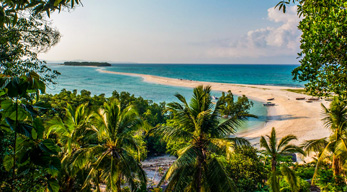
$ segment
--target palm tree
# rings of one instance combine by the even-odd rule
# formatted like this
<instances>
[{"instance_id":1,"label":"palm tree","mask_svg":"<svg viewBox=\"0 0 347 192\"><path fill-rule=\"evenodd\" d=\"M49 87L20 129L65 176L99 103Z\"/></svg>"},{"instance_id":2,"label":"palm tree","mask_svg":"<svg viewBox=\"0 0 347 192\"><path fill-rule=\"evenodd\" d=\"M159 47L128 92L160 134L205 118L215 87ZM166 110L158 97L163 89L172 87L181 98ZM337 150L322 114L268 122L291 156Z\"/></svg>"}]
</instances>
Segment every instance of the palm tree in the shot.
<instances>
[{"instance_id":1,"label":"palm tree","mask_svg":"<svg viewBox=\"0 0 347 192\"><path fill-rule=\"evenodd\" d=\"M221 123L220 118L219 119L221 107L225 104L223 98L219 99L213 108L210 95L211 88L208 85L207 87L199 86L193 90L193 97L189 105L183 96L179 94L175 95L182 103L173 102L168 104L168 109L172 114L173 125L159 128L158 130L163 136L165 140L183 141L187 144L178 150L178 158L171 166L160 181L159 186L166 180L170 181L165 191L196 191L196 192L213 190L214 191L234 191L236 190L232 180L228 175L223 165L216 154L225 154L225 151L230 151L232 146L249 145L248 141L242 138L232 137L228 137L235 133L237 128L240 124L240 116L235 116Z\"/></svg>"},{"instance_id":2,"label":"palm tree","mask_svg":"<svg viewBox=\"0 0 347 192\"><path fill-rule=\"evenodd\" d=\"M142 185L146 183L146 177L144 172L141 167L139 160L140 154L138 142L134 137L135 134L141 126L141 121L137 113L131 105L123 109L122 110L120 101L116 99L104 104L95 116L94 123L98 140L98 143L86 149L83 154L87 154L94 162L90 165L91 169L84 185L89 186L91 180L97 175L99 181L100 180L106 182L107 187L106 189L110 191L121 191L121 181L124 179L134 191L137 187L135 179L138 179ZM99 182L94 184L98 186Z\"/></svg>"},{"instance_id":3,"label":"palm tree","mask_svg":"<svg viewBox=\"0 0 347 192\"><path fill-rule=\"evenodd\" d=\"M266 135L267 139L268 137L268 142L263 135L262 137L261 135L260 143L260 147L265 148L264 154L270 156L271 158L271 169L272 171L276 171L276 167L279 159L281 156L286 156L290 155L294 153L298 153L305 154L303 150L299 147L295 145L289 144L289 142L293 140L297 140L297 137L293 135L288 135L282 138L278 144L277 140L275 128L272 128L271 135Z\"/></svg>"},{"instance_id":4,"label":"palm tree","mask_svg":"<svg viewBox=\"0 0 347 192\"><path fill-rule=\"evenodd\" d=\"M61 174L60 178L62 179L60 188L65 191L70 191L74 190L74 183L76 179L78 172L82 170L78 165L74 163L78 154L82 147L87 145L89 142L88 138L90 138L93 133L95 133L91 126L89 121L91 117L90 112L86 108L87 104L82 104L75 108L68 103L65 109L65 116L63 119L59 117L54 118L49 121L50 127L48 131L47 135L54 134L58 135L58 143L62 146L61 161L62 167ZM82 177L78 179L83 180Z\"/></svg>"},{"instance_id":5,"label":"palm tree","mask_svg":"<svg viewBox=\"0 0 347 192\"><path fill-rule=\"evenodd\" d=\"M90 126L90 122L89 121L91 117L89 113L86 108L86 104L82 104L75 108L68 103L65 109L65 117L63 118L57 117L52 119L49 123L51 125L48 134L56 134L60 137L59 142L64 148L64 153L71 154L75 148L82 145L83 141L86 136L85 132L87 131Z\"/></svg>"},{"instance_id":6,"label":"palm tree","mask_svg":"<svg viewBox=\"0 0 347 192\"><path fill-rule=\"evenodd\" d=\"M312 181L313 184L318 171L318 169L322 163L323 160L328 158L332 156L332 167L334 176L340 176L343 172L344 169L343 166L346 162L347 156L347 104L344 100L334 97L329 109L322 104L325 115L323 119L325 126L331 129L332 133L329 139L325 138L313 140L307 140L303 145L303 147L308 154L311 152L317 152L318 156L315 172Z\"/></svg>"},{"instance_id":7,"label":"palm tree","mask_svg":"<svg viewBox=\"0 0 347 192\"><path fill-rule=\"evenodd\" d=\"M296 136L292 135L288 135L284 137L277 144L277 140L275 128L272 128L271 135L266 135L267 139L268 137L268 142L263 135L262 137L261 135L260 143L260 147L265 148L264 153L266 155L270 157L271 159L271 168L270 185L271 189L276 192L279 191L279 181L277 177L277 165L280 157L283 156L287 156L292 154L293 153L299 153L304 154L304 151L299 147L295 145L289 144L289 142L293 140L297 140Z\"/></svg>"}]
</instances>

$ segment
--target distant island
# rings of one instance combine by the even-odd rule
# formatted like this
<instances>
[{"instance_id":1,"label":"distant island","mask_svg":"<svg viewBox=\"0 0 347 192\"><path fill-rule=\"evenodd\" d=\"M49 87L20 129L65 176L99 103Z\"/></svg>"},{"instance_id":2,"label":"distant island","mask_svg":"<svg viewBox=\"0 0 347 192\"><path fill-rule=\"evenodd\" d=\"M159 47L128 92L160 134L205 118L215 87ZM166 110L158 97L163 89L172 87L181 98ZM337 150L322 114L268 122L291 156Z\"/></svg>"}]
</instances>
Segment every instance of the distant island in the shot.
<instances>
[{"instance_id":1,"label":"distant island","mask_svg":"<svg viewBox=\"0 0 347 192\"><path fill-rule=\"evenodd\" d=\"M110 66L112 65L106 62L74 62L68 61L70 62L64 62L63 65L78 66L94 66L99 67Z\"/></svg>"}]
</instances>

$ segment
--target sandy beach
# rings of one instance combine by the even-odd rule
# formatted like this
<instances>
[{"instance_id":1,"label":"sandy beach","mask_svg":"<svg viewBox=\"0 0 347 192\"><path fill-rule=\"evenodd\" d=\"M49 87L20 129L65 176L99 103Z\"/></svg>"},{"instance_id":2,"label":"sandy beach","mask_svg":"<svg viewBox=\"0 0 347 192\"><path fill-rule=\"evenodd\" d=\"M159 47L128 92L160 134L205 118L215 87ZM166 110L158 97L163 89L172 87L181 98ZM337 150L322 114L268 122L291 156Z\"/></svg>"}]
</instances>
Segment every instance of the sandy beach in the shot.
<instances>
[{"instance_id":1,"label":"sandy beach","mask_svg":"<svg viewBox=\"0 0 347 192\"><path fill-rule=\"evenodd\" d=\"M104 73L108 73L122 75L142 77L145 82L167 85L176 86L189 87L193 88L202 85L210 85L213 90L226 92L230 89L234 95L245 95L251 99L266 103L268 98L275 98L270 102L275 103L275 106L268 107L268 120L263 127L238 134L238 135L249 139L254 144L258 144L260 136L270 134L272 126L276 128L277 136L282 137L291 134L295 135L299 139L294 143L300 144L305 140L322 138L330 135L329 129L325 128L321 119L323 118L322 103L326 106L329 106L329 102L323 100L315 101L311 103L305 102L312 96L286 91L284 89L293 89L293 87L270 86L260 85L252 85L219 83L195 81L162 77L150 75L115 72L102 69L97 69L97 71ZM299 97L305 97L305 100L295 100Z\"/></svg>"}]
</instances>

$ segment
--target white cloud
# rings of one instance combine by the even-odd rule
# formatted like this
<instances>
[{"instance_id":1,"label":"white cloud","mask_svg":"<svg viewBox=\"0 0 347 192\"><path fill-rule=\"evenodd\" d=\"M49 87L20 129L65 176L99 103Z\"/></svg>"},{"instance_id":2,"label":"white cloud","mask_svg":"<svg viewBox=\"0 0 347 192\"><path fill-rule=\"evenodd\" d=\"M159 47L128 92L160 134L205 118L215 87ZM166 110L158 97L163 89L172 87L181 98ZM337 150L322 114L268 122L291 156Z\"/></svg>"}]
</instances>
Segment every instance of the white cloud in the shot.
<instances>
[{"instance_id":1,"label":"white cloud","mask_svg":"<svg viewBox=\"0 0 347 192\"><path fill-rule=\"evenodd\" d=\"M246 35L235 41L229 41L227 46L223 45L219 45L209 50L208 54L213 57L258 57L262 57L285 56L291 55L295 56L298 51L299 53L300 38L301 32L296 28L300 20L297 14L296 6L292 6L287 8L287 12L284 14L277 9L271 8L268 9L268 20L276 23L281 24L277 27L269 27L257 29L249 31Z\"/></svg>"}]
</instances>

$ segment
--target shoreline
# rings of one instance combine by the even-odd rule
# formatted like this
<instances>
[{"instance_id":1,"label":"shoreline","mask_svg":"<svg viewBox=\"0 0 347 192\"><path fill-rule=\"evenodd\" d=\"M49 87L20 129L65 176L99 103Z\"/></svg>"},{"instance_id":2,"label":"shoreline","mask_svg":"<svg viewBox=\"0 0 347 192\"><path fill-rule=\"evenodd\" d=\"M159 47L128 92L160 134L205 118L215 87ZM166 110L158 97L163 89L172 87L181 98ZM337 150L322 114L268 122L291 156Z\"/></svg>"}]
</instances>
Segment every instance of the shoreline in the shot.
<instances>
[{"instance_id":1,"label":"shoreline","mask_svg":"<svg viewBox=\"0 0 347 192\"><path fill-rule=\"evenodd\" d=\"M108 71L102 68L99 68L95 70L102 73L140 77L142 78L144 82L153 83L172 86L193 88L202 85L210 85L212 90L226 92L229 90L236 95L245 95L249 98L261 102L266 103L268 98L274 98L272 102L276 104L275 106L268 107L267 114L268 119L263 127L242 132L237 134L237 136L245 137L252 142L250 143L258 145L260 136L269 135L273 126L276 128L277 137L280 138L290 134L297 136L298 140L292 143L300 144L305 140L316 139L326 137L331 134L330 133L329 129L325 128L321 120L323 117L321 103L329 107L329 102L323 100L315 101L308 103L303 100L296 100L297 97L311 98L311 96L287 91L284 89L299 89L299 88L280 86L236 84L196 81L163 77L151 75Z\"/></svg>"}]
</instances>

